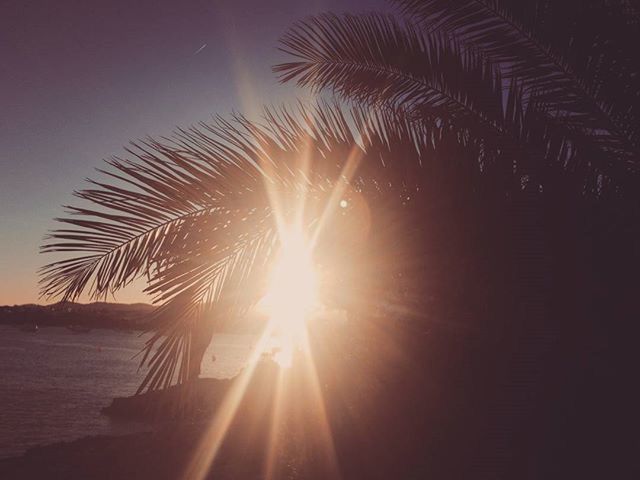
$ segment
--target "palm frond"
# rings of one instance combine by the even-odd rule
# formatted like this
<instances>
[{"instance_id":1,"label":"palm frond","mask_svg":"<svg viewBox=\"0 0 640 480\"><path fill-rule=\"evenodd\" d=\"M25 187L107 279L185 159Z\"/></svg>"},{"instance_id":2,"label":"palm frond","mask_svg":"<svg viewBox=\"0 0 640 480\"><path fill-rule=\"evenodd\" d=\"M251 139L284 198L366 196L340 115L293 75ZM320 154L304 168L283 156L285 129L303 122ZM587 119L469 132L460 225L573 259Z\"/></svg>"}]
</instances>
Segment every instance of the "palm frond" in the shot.
<instances>
[{"instance_id":1,"label":"palm frond","mask_svg":"<svg viewBox=\"0 0 640 480\"><path fill-rule=\"evenodd\" d=\"M515 169L521 175L540 177L547 164L556 164L575 170L580 169L587 183L593 184L593 179L602 174L615 175L610 163L602 161L600 155L589 159L592 172L580 168L586 163L585 156L576 155L576 142L568 142L564 124L548 122L549 107L542 102L525 97L522 87L514 80L507 82L502 79L499 69L493 67L474 51L461 49L455 41L436 34L426 34L383 15L341 16L326 14L298 23L282 38L283 50L297 59L274 67L283 82L294 80L301 86L322 89L328 88L341 96L357 102L408 109L418 120L457 130L460 141L464 144L474 143L481 146L481 164L503 162L502 169Z\"/></svg>"},{"instance_id":2,"label":"palm frond","mask_svg":"<svg viewBox=\"0 0 640 480\"><path fill-rule=\"evenodd\" d=\"M390 112L384 124L365 121L366 115L362 109L356 129L348 113L334 105L324 104L313 108L267 109L264 124L236 116L230 120L218 118L214 124L179 130L173 137L136 143L128 151L132 158L108 160L109 168L102 171L107 180L91 181L91 188L76 193L83 202L81 206L69 207L70 217L58 220L67 226L51 233L42 248L43 252L71 256L45 266L41 272L42 294L72 299L87 290L94 298L114 291L145 275L149 283L147 290L159 306L153 317L153 334L146 343L142 363L150 369L140 389L157 389L187 378L193 362L191 350L199 326L223 316L236 315L258 300L266 271L278 241L269 192L282 196L281 207L293 211L301 196L305 194L309 213L314 211L313 203L325 201L353 150L366 159L360 172L361 178L369 177L368 184L383 184L385 175L394 165L387 153L376 150L371 142L366 152L356 138L386 137L409 125L393 119ZM403 135L414 151L408 161L420 165L418 142L426 142L426 137Z\"/></svg>"},{"instance_id":3,"label":"palm frond","mask_svg":"<svg viewBox=\"0 0 640 480\"><path fill-rule=\"evenodd\" d=\"M578 132L583 140L590 142L589 150L597 150L610 161L614 160L623 164L625 168L637 170L640 163L640 156L638 128L628 104L615 106L615 102L601 94L597 86L575 71L568 60L571 52L564 56L538 37L533 29L516 19L500 0L396 0L403 10L430 32L443 32L457 39L466 45L479 51L493 62L500 65L506 77L516 78L538 102L544 105L550 119L570 132Z\"/></svg>"},{"instance_id":4,"label":"palm frond","mask_svg":"<svg viewBox=\"0 0 640 480\"><path fill-rule=\"evenodd\" d=\"M442 116L472 115L484 122L496 122L502 115L501 82L497 72L476 56L465 54L454 43L441 36L424 36L409 25L396 22L391 16L373 14L360 16L324 14L298 23L281 39L282 50L298 60L274 66L281 82L296 80L298 85L319 90L329 88L346 98L367 102L400 104L406 110L428 106Z\"/></svg>"},{"instance_id":5,"label":"palm frond","mask_svg":"<svg viewBox=\"0 0 640 480\"><path fill-rule=\"evenodd\" d=\"M424 197L426 206L438 201L453 178L469 182L470 189L482 189L494 196L506 195L518 181L518 174L503 162L492 162L483 157L488 151L501 152L460 138L460 133L443 122L438 125L416 121L401 110L358 108L347 110L338 105L325 103L312 107L266 109L263 122L257 122L238 116L180 130L170 138L140 142L128 151L133 158L111 160L103 173L107 180L91 182L91 188L76 193L85 204L71 208L72 216L59 221L69 226L51 233L42 250L72 256L45 266L42 271L42 287L45 294L74 298L87 289L95 296L119 289L137 277L147 276L149 292L158 306L153 316L152 333L144 347L141 364L149 369L139 391L163 388L175 382L185 382L199 364L198 349L208 342L215 325L241 314L260 298L266 275L279 241L271 198L275 193L282 216L294 215L301 200L305 200L304 223L312 228L337 183L344 181L343 170L349 157L361 159L356 174L349 183L373 211L380 206L407 209L406 204ZM504 109L514 118L522 116L515 101ZM416 216L410 219L415 228L421 228ZM532 131L523 129L521 135L533 135ZM370 282L380 275L366 275ZM382 224L378 231L389 231Z\"/></svg>"}]
</instances>

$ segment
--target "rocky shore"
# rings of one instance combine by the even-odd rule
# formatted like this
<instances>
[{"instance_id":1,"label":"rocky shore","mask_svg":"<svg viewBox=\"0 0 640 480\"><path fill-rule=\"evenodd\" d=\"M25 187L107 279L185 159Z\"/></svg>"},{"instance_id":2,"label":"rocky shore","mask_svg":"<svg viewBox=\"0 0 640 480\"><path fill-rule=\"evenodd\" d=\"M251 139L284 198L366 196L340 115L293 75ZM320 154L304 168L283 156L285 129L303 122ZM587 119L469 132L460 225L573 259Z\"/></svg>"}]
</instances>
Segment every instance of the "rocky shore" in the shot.
<instances>
[{"instance_id":1,"label":"rocky shore","mask_svg":"<svg viewBox=\"0 0 640 480\"><path fill-rule=\"evenodd\" d=\"M397 330L364 332L366 325L357 326L358 335L344 335L312 345L315 374L310 374L309 365L295 359L291 368L284 371L267 359L260 363L239 399L222 444L204 478L244 480L265 478L268 470L272 480L368 479L500 479L527 478L640 479L637 433L639 429L638 394L631 376L636 366L611 347L588 355L590 342L568 353L568 342L544 343L544 356L533 365L540 374L523 383L523 371L514 368L513 357L525 349L536 354L538 347L516 337L462 337L434 327L427 336L408 330L400 337ZM0 479L183 479L197 453L215 448L209 429L226 413L220 402L231 396L236 380L201 380L162 392L115 400L103 412L117 419L147 420L153 426L149 432L115 437L99 436L34 448L22 456L0 461ZM584 377L584 371L593 372L594 377Z\"/></svg>"},{"instance_id":2,"label":"rocky shore","mask_svg":"<svg viewBox=\"0 0 640 480\"><path fill-rule=\"evenodd\" d=\"M151 431L119 436L92 436L73 441L31 448L23 456L0 460L0 478L15 479L104 479L125 478L148 479L171 479L184 478L196 453L207 448L211 438L207 434L217 414L222 400L236 380L200 379L189 385L132 397L114 399L102 412L119 420L148 420ZM318 433L316 412L311 411L311 397L301 393L303 372L292 369L290 391L278 399L290 405L287 411L296 415L284 419L274 438L273 421L279 366L266 357L258 365L237 409L222 446L205 478L237 480L264 478L267 467L273 472L273 478L302 479L328 478L324 447L320 447L316 440L303 439L311 431ZM358 474L352 470L353 478L372 478L364 473Z\"/></svg>"}]
</instances>

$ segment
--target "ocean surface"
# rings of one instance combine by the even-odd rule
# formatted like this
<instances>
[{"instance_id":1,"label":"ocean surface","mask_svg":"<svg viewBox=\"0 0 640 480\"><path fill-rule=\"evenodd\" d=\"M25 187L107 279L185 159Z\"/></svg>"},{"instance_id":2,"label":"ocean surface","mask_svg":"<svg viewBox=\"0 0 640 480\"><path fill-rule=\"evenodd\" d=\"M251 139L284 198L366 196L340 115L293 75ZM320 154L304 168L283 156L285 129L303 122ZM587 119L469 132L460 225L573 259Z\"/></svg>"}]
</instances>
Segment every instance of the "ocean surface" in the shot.
<instances>
[{"instance_id":1,"label":"ocean surface","mask_svg":"<svg viewBox=\"0 0 640 480\"><path fill-rule=\"evenodd\" d=\"M136 333L99 329L84 333L75 333L63 327L44 327L35 333L25 332L11 326L0 325L0 458L19 455L32 446L76 439L87 435L106 434L124 434L129 432L151 430L150 425L113 421L100 413L101 408L109 404L113 397L133 395L142 379L144 371L137 372L139 358L133 358L142 348L145 338ZM215 337L203 360L202 377L227 378L236 375L250 354L255 338L247 335L220 334Z\"/></svg>"}]
</instances>

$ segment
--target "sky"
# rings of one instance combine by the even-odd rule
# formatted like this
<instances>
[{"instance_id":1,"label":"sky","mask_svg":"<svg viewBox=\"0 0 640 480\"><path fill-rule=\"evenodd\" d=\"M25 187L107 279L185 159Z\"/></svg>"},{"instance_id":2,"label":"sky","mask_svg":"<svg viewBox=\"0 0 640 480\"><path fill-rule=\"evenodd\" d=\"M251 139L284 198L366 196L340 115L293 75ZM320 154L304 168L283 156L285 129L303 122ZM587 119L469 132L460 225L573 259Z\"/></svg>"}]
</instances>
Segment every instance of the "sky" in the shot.
<instances>
[{"instance_id":1,"label":"sky","mask_svg":"<svg viewBox=\"0 0 640 480\"><path fill-rule=\"evenodd\" d=\"M318 12L353 13L390 10L385 0L286 0L254 1L232 0L91 0L0 0L0 305L39 302L36 269L55 257L37 253L46 231L56 225L52 219L65 213L62 206L73 202L72 190L84 188L86 177L94 177L104 158L123 153L122 147L135 138L168 134L177 126L187 126L219 114L240 111L254 116L263 103L283 103L305 93L290 85L279 85L270 67L285 58L277 49L277 39L296 21ZM137 288L116 295L117 302L142 300Z\"/></svg>"}]
</instances>

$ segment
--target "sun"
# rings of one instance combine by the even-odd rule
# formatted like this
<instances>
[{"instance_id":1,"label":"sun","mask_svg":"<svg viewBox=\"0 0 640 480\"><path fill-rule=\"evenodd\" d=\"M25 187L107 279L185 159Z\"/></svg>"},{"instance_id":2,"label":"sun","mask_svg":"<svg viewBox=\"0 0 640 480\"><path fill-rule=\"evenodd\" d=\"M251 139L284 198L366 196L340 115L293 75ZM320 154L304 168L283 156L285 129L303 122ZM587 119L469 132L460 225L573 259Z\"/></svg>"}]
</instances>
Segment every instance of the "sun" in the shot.
<instances>
[{"instance_id":1,"label":"sun","mask_svg":"<svg viewBox=\"0 0 640 480\"><path fill-rule=\"evenodd\" d=\"M293 352L299 345L306 333L306 324L308 320L318 306L318 283L317 274L313 261L311 248L301 229L296 228L281 233L281 247L271 272L267 292L260 303L261 308L268 316L280 350L275 358L281 365L286 366L290 363Z\"/></svg>"}]
</instances>

